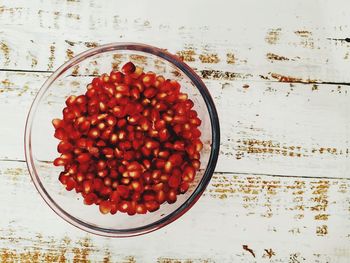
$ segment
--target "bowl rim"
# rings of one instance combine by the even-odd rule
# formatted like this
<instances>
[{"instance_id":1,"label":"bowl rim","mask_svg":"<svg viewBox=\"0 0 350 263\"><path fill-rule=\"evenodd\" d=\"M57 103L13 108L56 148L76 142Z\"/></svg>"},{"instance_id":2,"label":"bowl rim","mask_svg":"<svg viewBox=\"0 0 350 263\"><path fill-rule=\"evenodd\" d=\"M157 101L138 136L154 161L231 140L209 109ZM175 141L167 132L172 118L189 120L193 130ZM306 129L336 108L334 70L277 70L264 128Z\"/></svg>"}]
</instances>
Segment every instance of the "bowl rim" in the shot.
<instances>
[{"instance_id":1,"label":"bowl rim","mask_svg":"<svg viewBox=\"0 0 350 263\"><path fill-rule=\"evenodd\" d=\"M220 143L220 128L218 115L212 98L206 86L198 75L186 64L176 56L163 49L145 44L130 42L114 42L116 43L105 44L85 51L77 55L62 65L55 71L50 76L44 83L35 97L28 114L25 125L24 146L27 167L33 182L38 192L50 208L59 216L72 225L85 231L90 233L108 237L128 237L142 235L154 231L163 227L176 220L188 211L198 200L206 188L214 172L216 164L218 159ZM113 229L103 228L86 223L71 215L64 210L52 199L43 186L35 168L31 148L31 137L32 125L38 105L46 91L55 80L68 69L74 66L84 60L97 54L112 51L117 51L119 50L138 51L157 56L169 62L174 65L190 79L201 94L205 102L210 118L212 134L212 144L208 164L201 180L193 192L184 203L179 206L175 211L152 223L144 226L128 229Z\"/></svg>"}]
</instances>

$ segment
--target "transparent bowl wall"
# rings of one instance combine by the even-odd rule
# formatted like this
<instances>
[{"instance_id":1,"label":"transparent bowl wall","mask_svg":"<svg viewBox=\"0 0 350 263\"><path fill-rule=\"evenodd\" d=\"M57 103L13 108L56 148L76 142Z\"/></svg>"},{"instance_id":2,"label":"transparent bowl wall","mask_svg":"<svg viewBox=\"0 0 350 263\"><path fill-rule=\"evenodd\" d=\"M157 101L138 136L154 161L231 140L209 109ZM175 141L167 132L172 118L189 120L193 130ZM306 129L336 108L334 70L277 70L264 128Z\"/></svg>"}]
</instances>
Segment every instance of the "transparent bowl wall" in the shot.
<instances>
[{"instance_id":1,"label":"transparent bowl wall","mask_svg":"<svg viewBox=\"0 0 350 263\"><path fill-rule=\"evenodd\" d=\"M35 99L28 117L26 131L26 155L28 167L34 183L39 192L51 208L59 215L72 224L80 228L93 233L108 236L118 237L142 234L159 228L169 223L177 218L190 208L196 201L204 190L210 179L215 168L219 146L219 126L216 111L209 94L204 85L191 69L175 57L163 51L153 47L137 44L110 44L90 50L79 55L59 68L45 83ZM99 212L96 205L88 206L84 205L82 196L74 191L67 192L58 180L58 176L63 167L54 167L52 161L58 156L57 149L58 140L53 137L54 129L50 121L55 118L62 118L62 110L65 106L65 99L71 95L79 95L85 93L87 84L91 82L94 76L104 73L109 73L112 69L117 70L127 61L131 61L136 65L141 66L145 72L152 71L162 75L166 78L175 79L181 84L182 91L188 93L190 99L194 101L194 107L202 121L200 128L204 147L201 153L201 168L187 193L179 195L175 204L163 204L158 211L141 215L128 216L122 213L103 215Z\"/></svg>"}]
</instances>

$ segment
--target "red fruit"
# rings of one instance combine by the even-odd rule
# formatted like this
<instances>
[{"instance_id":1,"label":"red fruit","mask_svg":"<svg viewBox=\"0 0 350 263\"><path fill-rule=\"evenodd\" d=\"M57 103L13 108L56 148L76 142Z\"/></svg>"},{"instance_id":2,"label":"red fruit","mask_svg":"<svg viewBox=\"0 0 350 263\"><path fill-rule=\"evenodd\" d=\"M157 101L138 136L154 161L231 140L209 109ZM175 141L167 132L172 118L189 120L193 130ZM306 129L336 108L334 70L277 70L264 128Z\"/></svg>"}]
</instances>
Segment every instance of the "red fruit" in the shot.
<instances>
[{"instance_id":1,"label":"red fruit","mask_svg":"<svg viewBox=\"0 0 350 263\"><path fill-rule=\"evenodd\" d=\"M102 214L106 214L110 213L112 206L111 207L111 202L109 201L102 201L99 205L99 209Z\"/></svg>"},{"instance_id":2,"label":"red fruit","mask_svg":"<svg viewBox=\"0 0 350 263\"><path fill-rule=\"evenodd\" d=\"M191 166L188 165L184 167L182 178L184 182L192 182L194 180L195 174L195 169Z\"/></svg>"},{"instance_id":3,"label":"red fruit","mask_svg":"<svg viewBox=\"0 0 350 263\"><path fill-rule=\"evenodd\" d=\"M128 187L124 185L118 185L117 187L117 191L122 198L127 199L130 193L130 191Z\"/></svg>"},{"instance_id":4,"label":"red fruit","mask_svg":"<svg viewBox=\"0 0 350 263\"><path fill-rule=\"evenodd\" d=\"M198 159L195 159L191 161L191 163L192 167L196 169L197 170L201 169L200 168L201 163L200 162Z\"/></svg>"},{"instance_id":5,"label":"red fruit","mask_svg":"<svg viewBox=\"0 0 350 263\"><path fill-rule=\"evenodd\" d=\"M137 204L136 207L136 213L139 214L146 214L147 212L146 206L143 204Z\"/></svg>"},{"instance_id":6,"label":"red fruit","mask_svg":"<svg viewBox=\"0 0 350 263\"><path fill-rule=\"evenodd\" d=\"M185 149L185 143L182 141L175 141L173 145L173 149L177 151L184 151Z\"/></svg>"},{"instance_id":7,"label":"red fruit","mask_svg":"<svg viewBox=\"0 0 350 263\"><path fill-rule=\"evenodd\" d=\"M103 179L97 178L95 179L93 179L93 189L96 191L100 191L102 188L104 184L102 180Z\"/></svg>"},{"instance_id":8,"label":"red fruit","mask_svg":"<svg viewBox=\"0 0 350 263\"><path fill-rule=\"evenodd\" d=\"M92 81L92 83L93 87L98 88L102 85L102 80L99 78L94 78Z\"/></svg>"},{"instance_id":9,"label":"red fruit","mask_svg":"<svg viewBox=\"0 0 350 263\"><path fill-rule=\"evenodd\" d=\"M150 72L143 75L142 80L143 84L147 87L153 86L154 85L156 80L156 75L152 72Z\"/></svg>"},{"instance_id":10,"label":"red fruit","mask_svg":"<svg viewBox=\"0 0 350 263\"><path fill-rule=\"evenodd\" d=\"M90 161L91 159L91 155L87 153L83 153L79 155L76 159L79 163L86 163Z\"/></svg>"},{"instance_id":11,"label":"red fruit","mask_svg":"<svg viewBox=\"0 0 350 263\"><path fill-rule=\"evenodd\" d=\"M109 197L112 192L112 189L111 188L106 186L102 186L99 192L100 195L104 197Z\"/></svg>"},{"instance_id":12,"label":"red fruit","mask_svg":"<svg viewBox=\"0 0 350 263\"><path fill-rule=\"evenodd\" d=\"M110 196L110 201L118 203L120 200L120 195L118 191L113 191Z\"/></svg>"},{"instance_id":13,"label":"red fruit","mask_svg":"<svg viewBox=\"0 0 350 263\"><path fill-rule=\"evenodd\" d=\"M136 67L135 66L132 62L129 62L127 63L122 66L122 72L126 74L130 74L134 72L135 72Z\"/></svg>"},{"instance_id":14,"label":"red fruit","mask_svg":"<svg viewBox=\"0 0 350 263\"><path fill-rule=\"evenodd\" d=\"M66 140L68 136L67 135L64 129L63 128L59 128L55 130L54 137L60 140Z\"/></svg>"},{"instance_id":15,"label":"red fruit","mask_svg":"<svg viewBox=\"0 0 350 263\"><path fill-rule=\"evenodd\" d=\"M167 194L167 202L170 204L176 202L177 198L177 195L176 190L172 189L171 188Z\"/></svg>"},{"instance_id":16,"label":"red fruit","mask_svg":"<svg viewBox=\"0 0 350 263\"><path fill-rule=\"evenodd\" d=\"M171 176L170 177L168 183L168 185L172 188L173 188L177 189L179 186L181 182L181 175L179 176L173 175Z\"/></svg>"},{"instance_id":17,"label":"red fruit","mask_svg":"<svg viewBox=\"0 0 350 263\"><path fill-rule=\"evenodd\" d=\"M113 203L112 201L111 205L111 209L110 213L113 215L117 213L118 207L117 203Z\"/></svg>"},{"instance_id":18,"label":"red fruit","mask_svg":"<svg viewBox=\"0 0 350 263\"><path fill-rule=\"evenodd\" d=\"M84 200L84 204L89 205L91 205L96 202L97 199L97 195L94 193L89 193L85 195Z\"/></svg>"},{"instance_id":19,"label":"red fruit","mask_svg":"<svg viewBox=\"0 0 350 263\"><path fill-rule=\"evenodd\" d=\"M160 130L159 133L159 140L161 141L165 141L169 139L170 135L169 131L167 130L169 129L164 128Z\"/></svg>"},{"instance_id":20,"label":"red fruit","mask_svg":"<svg viewBox=\"0 0 350 263\"><path fill-rule=\"evenodd\" d=\"M151 190L147 190L146 192L145 190L142 197L144 201L151 201L156 199L156 194L155 192Z\"/></svg>"},{"instance_id":21,"label":"red fruit","mask_svg":"<svg viewBox=\"0 0 350 263\"><path fill-rule=\"evenodd\" d=\"M136 205L137 205L135 201L131 201L127 211L127 214L131 216L136 214Z\"/></svg>"},{"instance_id":22,"label":"red fruit","mask_svg":"<svg viewBox=\"0 0 350 263\"><path fill-rule=\"evenodd\" d=\"M118 206L118 210L121 212L126 213L128 211L130 204L130 202L126 201L121 201Z\"/></svg>"},{"instance_id":23,"label":"red fruit","mask_svg":"<svg viewBox=\"0 0 350 263\"><path fill-rule=\"evenodd\" d=\"M75 180L71 177L69 177L68 179L67 177L66 186L66 190L70 191L74 189L76 185L76 184Z\"/></svg>"},{"instance_id":24,"label":"red fruit","mask_svg":"<svg viewBox=\"0 0 350 263\"><path fill-rule=\"evenodd\" d=\"M155 88L149 87L150 88L146 88L143 94L146 98L150 99L154 97L157 93L157 90Z\"/></svg>"},{"instance_id":25,"label":"red fruit","mask_svg":"<svg viewBox=\"0 0 350 263\"><path fill-rule=\"evenodd\" d=\"M92 139L96 139L100 137L100 132L97 128L93 128L89 130L88 136Z\"/></svg>"},{"instance_id":26,"label":"red fruit","mask_svg":"<svg viewBox=\"0 0 350 263\"><path fill-rule=\"evenodd\" d=\"M63 166L67 164L67 161L61 158L56 158L53 163L55 166Z\"/></svg>"},{"instance_id":27,"label":"red fruit","mask_svg":"<svg viewBox=\"0 0 350 263\"><path fill-rule=\"evenodd\" d=\"M147 201L146 203L145 201L145 206L149 212L152 212L158 210L160 206L158 202L156 201Z\"/></svg>"},{"instance_id":28,"label":"red fruit","mask_svg":"<svg viewBox=\"0 0 350 263\"><path fill-rule=\"evenodd\" d=\"M54 119L53 118L52 123L55 129L62 128L64 127L64 121L60 119Z\"/></svg>"},{"instance_id":29,"label":"red fruit","mask_svg":"<svg viewBox=\"0 0 350 263\"><path fill-rule=\"evenodd\" d=\"M103 148L102 151L102 152L107 159L113 158L114 156L114 152L112 148L111 148L105 147L107 148Z\"/></svg>"},{"instance_id":30,"label":"red fruit","mask_svg":"<svg viewBox=\"0 0 350 263\"><path fill-rule=\"evenodd\" d=\"M111 72L109 77L112 82L115 82L119 83L123 82L124 75L121 72L113 71Z\"/></svg>"},{"instance_id":31,"label":"red fruit","mask_svg":"<svg viewBox=\"0 0 350 263\"><path fill-rule=\"evenodd\" d=\"M162 190L158 191L157 194L156 199L159 204L161 204L165 202L167 197L165 192Z\"/></svg>"},{"instance_id":32,"label":"red fruit","mask_svg":"<svg viewBox=\"0 0 350 263\"><path fill-rule=\"evenodd\" d=\"M83 192L87 194L92 192L93 190L93 180L87 180L83 182Z\"/></svg>"}]
</instances>

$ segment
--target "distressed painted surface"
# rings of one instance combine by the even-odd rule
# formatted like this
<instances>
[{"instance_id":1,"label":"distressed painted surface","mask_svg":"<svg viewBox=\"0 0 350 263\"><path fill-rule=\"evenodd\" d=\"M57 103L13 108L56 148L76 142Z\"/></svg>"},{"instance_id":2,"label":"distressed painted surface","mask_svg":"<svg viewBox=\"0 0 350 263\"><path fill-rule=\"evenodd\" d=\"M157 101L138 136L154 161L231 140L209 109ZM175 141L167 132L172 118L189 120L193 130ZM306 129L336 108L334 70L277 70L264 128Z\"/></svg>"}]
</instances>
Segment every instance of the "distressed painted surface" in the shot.
<instances>
[{"instance_id":1,"label":"distressed painted surface","mask_svg":"<svg viewBox=\"0 0 350 263\"><path fill-rule=\"evenodd\" d=\"M347 114L350 108L348 93L350 86L343 86L324 84L279 83L270 81L254 82L204 79L216 103L221 121L221 151L217 168L217 172L258 172L264 174L327 177L348 177L349 163L349 133L350 119ZM50 73L14 72L0 72L0 98L2 102L0 106L0 117L6 119L10 111L16 122L10 122L0 130L0 143L11 145L6 151L0 151L0 159L24 160L23 151L23 141L17 139L22 137L26 115L37 91Z\"/></svg>"},{"instance_id":2,"label":"distressed painted surface","mask_svg":"<svg viewBox=\"0 0 350 263\"><path fill-rule=\"evenodd\" d=\"M112 262L116 261L137 262L165 262L169 258L174 261L190 259L194 262L214 262L233 261L242 262L269 261L269 251L271 256L271 262L288 262L290 257L305 258L307 263L318 259L322 262L334 258L345 261L349 255L347 250L350 244L350 181L346 179L326 179L268 176L258 174L216 173L210 185L201 200L186 215L167 227L148 235L127 239L113 240L83 233L59 219L44 203L33 188L24 163L1 161L0 183L3 187L0 196L1 200L11 200L12 205L3 206L0 221L0 254L2 258L31 258L63 260L77 258L94 260L102 260L106 257ZM242 247L246 245L254 251L255 258Z\"/></svg>"},{"instance_id":3,"label":"distressed painted surface","mask_svg":"<svg viewBox=\"0 0 350 263\"><path fill-rule=\"evenodd\" d=\"M108 1L81 1L77 0L57 1L20 1L1 0L0 5L0 165L1 204L0 231L0 262L49 262L171 262L348 262L350 255L349 141L350 31L346 10L350 9L349 1L298 0L282 3L274 0L248 2L244 1L195 1L164 4L157 0L151 5L146 1L135 1L131 4ZM165 48L181 57L203 78L215 100L221 120L222 134L221 153L215 175L204 195L192 210L181 219L161 230L144 236L129 239L115 240L90 235L76 229L57 217L44 203L32 185L24 163L23 138L25 118L35 94L51 72L64 62L88 48L115 41L143 42ZM167 13L178 14L175 20Z\"/></svg>"}]
</instances>

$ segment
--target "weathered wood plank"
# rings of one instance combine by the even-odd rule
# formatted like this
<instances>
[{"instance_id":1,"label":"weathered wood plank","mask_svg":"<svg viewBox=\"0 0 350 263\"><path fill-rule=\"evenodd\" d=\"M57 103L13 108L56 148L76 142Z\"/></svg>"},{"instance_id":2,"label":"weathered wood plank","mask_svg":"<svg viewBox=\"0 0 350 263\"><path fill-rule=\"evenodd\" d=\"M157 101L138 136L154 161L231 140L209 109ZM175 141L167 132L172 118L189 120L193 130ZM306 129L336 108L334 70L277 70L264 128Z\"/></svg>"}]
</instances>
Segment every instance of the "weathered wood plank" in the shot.
<instances>
[{"instance_id":1,"label":"weathered wood plank","mask_svg":"<svg viewBox=\"0 0 350 263\"><path fill-rule=\"evenodd\" d=\"M348 171L349 165L349 130L350 120L347 114L350 108L348 93L350 86L344 86L305 84L294 84L270 82L256 82L217 80L205 80L212 94L217 106L221 122L221 151L217 168L217 172L233 172L292 175L300 176L333 177L349 177ZM50 73L0 72L0 117L5 123L0 130L0 158L24 160L23 145L24 123L31 103L36 93Z\"/></svg>"},{"instance_id":2,"label":"weathered wood plank","mask_svg":"<svg viewBox=\"0 0 350 263\"><path fill-rule=\"evenodd\" d=\"M266 78L277 81L331 83L350 83L348 69L350 65L349 52L350 43L345 41L350 35L350 30L347 24L348 17L343 11L350 6L348 1L338 1L338 5L329 3L329 20L317 15L317 11L309 13L308 8L322 5L317 1L310 1L306 4L300 0L282 6L276 1L266 1L262 3L255 3L255 9L243 1L231 3L224 1L220 4L208 1L186 3L186 10L180 5L171 6L172 12L181 14L182 19L170 21L166 12L162 12L159 6L163 6L162 2L155 2L156 9L149 8L139 1L133 5L120 6L118 2L102 1L96 3L92 1L70 2L52 1L45 3L38 1L2 1L0 16L0 68L13 69L53 70L74 55L90 47L105 43L120 41L136 41L149 43L169 50L180 55L192 66L200 71L207 70L207 75L227 72L238 79L260 80ZM194 11L201 8L201 15ZM134 5L141 5L135 11ZM278 12L275 5L279 5Z\"/></svg>"},{"instance_id":3,"label":"weathered wood plank","mask_svg":"<svg viewBox=\"0 0 350 263\"><path fill-rule=\"evenodd\" d=\"M350 180L340 179L295 178L246 174L216 173L204 195L196 205L182 218L161 230L144 236L120 240L113 240L84 233L61 220L49 209L37 193L31 182L24 163L0 161L0 183L3 187L0 196L0 200L11 200L7 205L3 204L0 220L0 256L1 260L21 259L55 262L65 259L100 261L108 259L112 262L179 262L287 262L346 262L349 256L350 236L350 220L349 200ZM247 251L243 249L244 244L254 251L255 258Z\"/></svg>"}]
</instances>

